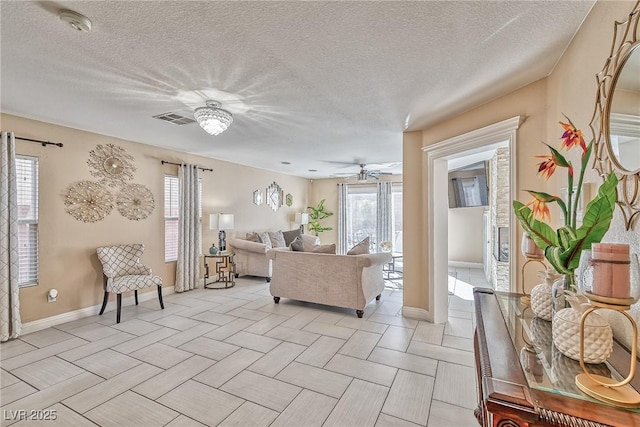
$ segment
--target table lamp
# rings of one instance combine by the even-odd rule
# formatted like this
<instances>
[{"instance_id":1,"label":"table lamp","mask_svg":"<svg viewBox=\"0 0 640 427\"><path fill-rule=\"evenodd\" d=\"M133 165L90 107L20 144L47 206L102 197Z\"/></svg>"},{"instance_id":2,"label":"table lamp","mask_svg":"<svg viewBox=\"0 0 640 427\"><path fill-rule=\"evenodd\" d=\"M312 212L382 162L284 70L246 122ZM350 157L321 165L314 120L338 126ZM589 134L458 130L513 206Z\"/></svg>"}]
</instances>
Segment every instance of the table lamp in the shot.
<instances>
[{"instance_id":1,"label":"table lamp","mask_svg":"<svg viewBox=\"0 0 640 427\"><path fill-rule=\"evenodd\" d=\"M234 215L232 214L218 213L220 214L210 214L210 222L209 229L213 230L218 229L219 231L218 235L219 239L219 251L226 251L226 230L233 229L234 227Z\"/></svg>"},{"instance_id":2,"label":"table lamp","mask_svg":"<svg viewBox=\"0 0 640 427\"><path fill-rule=\"evenodd\" d=\"M296 213L295 216L295 222L296 224L300 224L300 229L301 233L304 233L304 225L309 223L309 214L307 213Z\"/></svg>"}]
</instances>

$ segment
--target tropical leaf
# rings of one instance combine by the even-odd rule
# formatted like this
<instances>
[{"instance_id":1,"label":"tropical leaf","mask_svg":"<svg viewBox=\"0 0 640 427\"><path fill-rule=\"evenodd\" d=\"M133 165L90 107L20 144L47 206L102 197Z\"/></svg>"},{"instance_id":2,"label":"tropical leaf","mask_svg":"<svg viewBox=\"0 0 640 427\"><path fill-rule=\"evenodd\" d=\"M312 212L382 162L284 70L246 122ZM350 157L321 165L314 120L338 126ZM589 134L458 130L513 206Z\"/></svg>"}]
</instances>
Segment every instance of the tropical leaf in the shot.
<instances>
[{"instance_id":1,"label":"tropical leaf","mask_svg":"<svg viewBox=\"0 0 640 427\"><path fill-rule=\"evenodd\" d=\"M519 201L513 201L513 206L516 217L522 226L540 249L544 250L549 246L558 246L558 241L556 233L550 226L543 222L539 221L534 218L531 210Z\"/></svg>"}]
</instances>

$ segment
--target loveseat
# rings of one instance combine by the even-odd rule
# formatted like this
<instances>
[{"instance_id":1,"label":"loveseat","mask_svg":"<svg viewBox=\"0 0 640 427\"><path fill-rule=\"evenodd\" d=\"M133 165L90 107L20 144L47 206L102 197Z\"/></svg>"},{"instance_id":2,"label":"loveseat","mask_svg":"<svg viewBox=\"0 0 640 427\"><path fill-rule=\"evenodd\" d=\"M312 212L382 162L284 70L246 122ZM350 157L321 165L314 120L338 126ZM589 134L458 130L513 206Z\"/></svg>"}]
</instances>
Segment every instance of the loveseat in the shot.
<instances>
[{"instance_id":1,"label":"loveseat","mask_svg":"<svg viewBox=\"0 0 640 427\"><path fill-rule=\"evenodd\" d=\"M229 241L230 250L235 253L234 259L236 266L236 276L242 276L247 275L263 277L269 282L272 276L272 262L266 255L269 250L284 251L289 251L289 247L273 248L269 244L251 241L241 238L231 238ZM319 238L315 236L302 234L301 236L304 244L311 247L319 244Z\"/></svg>"},{"instance_id":2,"label":"loveseat","mask_svg":"<svg viewBox=\"0 0 640 427\"><path fill-rule=\"evenodd\" d=\"M306 252L270 250L267 255L273 262L273 271L270 290L276 304L282 297L303 301L355 309L358 317L362 318L365 306L375 299L379 300L384 287L384 283L382 270L384 265L391 261L391 255L387 253L380 253L356 255L342 255Z\"/></svg>"}]
</instances>

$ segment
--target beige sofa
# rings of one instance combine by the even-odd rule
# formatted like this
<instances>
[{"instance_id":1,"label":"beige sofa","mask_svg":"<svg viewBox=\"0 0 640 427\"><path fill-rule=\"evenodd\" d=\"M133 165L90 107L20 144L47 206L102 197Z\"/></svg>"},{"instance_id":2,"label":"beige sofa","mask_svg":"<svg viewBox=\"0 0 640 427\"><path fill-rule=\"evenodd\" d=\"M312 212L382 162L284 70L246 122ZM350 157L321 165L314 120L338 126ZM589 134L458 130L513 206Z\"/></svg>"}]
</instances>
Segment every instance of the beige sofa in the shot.
<instances>
[{"instance_id":1,"label":"beige sofa","mask_svg":"<svg viewBox=\"0 0 640 427\"><path fill-rule=\"evenodd\" d=\"M283 297L309 302L355 309L359 318L363 316L365 306L375 298L379 300L384 287L384 283L382 269L385 264L391 261L391 255L387 253L381 253L357 255L340 255L304 252L270 250L267 255L273 262L273 271L270 291L276 304Z\"/></svg>"},{"instance_id":2,"label":"beige sofa","mask_svg":"<svg viewBox=\"0 0 640 427\"><path fill-rule=\"evenodd\" d=\"M268 259L266 254L270 250L266 244L249 241L241 238L231 238L228 242L231 251L235 253L234 259L236 266L236 277L246 275L264 277L268 283L272 276L272 261ZM302 234L303 245L311 247L318 244L320 239L316 236ZM288 247L276 248L273 250L284 251L289 251Z\"/></svg>"}]
</instances>

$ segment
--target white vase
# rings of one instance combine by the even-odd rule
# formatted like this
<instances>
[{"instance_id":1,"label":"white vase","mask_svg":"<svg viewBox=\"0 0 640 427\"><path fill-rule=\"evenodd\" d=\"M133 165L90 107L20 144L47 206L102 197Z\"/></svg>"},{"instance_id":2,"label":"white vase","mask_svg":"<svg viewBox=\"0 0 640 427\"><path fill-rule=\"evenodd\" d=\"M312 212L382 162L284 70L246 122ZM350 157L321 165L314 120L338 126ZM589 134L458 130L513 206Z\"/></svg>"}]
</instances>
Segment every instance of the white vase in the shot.
<instances>
[{"instance_id":1,"label":"white vase","mask_svg":"<svg viewBox=\"0 0 640 427\"><path fill-rule=\"evenodd\" d=\"M552 327L553 343L562 354L574 360L580 360L580 320L583 313L573 308L565 308L557 312L553 318ZM592 364L604 363L610 356L613 348L613 342L612 331L608 323L601 316L596 313L591 313L587 318L585 323L584 338L584 362Z\"/></svg>"},{"instance_id":2,"label":"white vase","mask_svg":"<svg viewBox=\"0 0 640 427\"><path fill-rule=\"evenodd\" d=\"M550 285L546 283L541 283L533 288L531 291L531 308L536 317L540 318L547 321L552 321L552 289Z\"/></svg>"}]
</instances>

